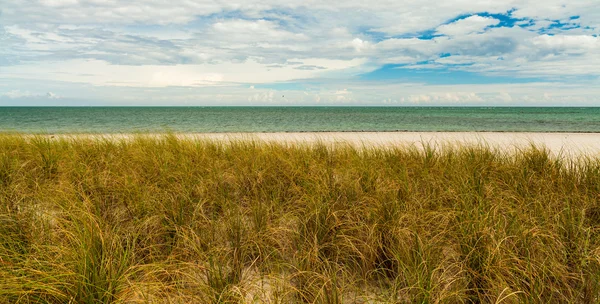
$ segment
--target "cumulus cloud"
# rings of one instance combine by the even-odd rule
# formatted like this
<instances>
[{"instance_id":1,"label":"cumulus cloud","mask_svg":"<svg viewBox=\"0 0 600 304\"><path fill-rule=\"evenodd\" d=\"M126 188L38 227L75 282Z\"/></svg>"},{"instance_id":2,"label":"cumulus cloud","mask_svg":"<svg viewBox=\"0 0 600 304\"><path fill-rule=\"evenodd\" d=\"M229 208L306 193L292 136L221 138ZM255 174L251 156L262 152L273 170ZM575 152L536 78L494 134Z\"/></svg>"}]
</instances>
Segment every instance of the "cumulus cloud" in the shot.
<instances>
[{"instance_id":1,"label":"cumulus cloud","mask_svg":"<svg viewBox=\"0 0 600 304\"><path fill-rule=\"evenodd\" d=\"M356 38L352 40L351 44L354 49L358 52L360 52L371 47L371 44L367 41L365 41L359 38Z\"/></svg>"}]
</instances>

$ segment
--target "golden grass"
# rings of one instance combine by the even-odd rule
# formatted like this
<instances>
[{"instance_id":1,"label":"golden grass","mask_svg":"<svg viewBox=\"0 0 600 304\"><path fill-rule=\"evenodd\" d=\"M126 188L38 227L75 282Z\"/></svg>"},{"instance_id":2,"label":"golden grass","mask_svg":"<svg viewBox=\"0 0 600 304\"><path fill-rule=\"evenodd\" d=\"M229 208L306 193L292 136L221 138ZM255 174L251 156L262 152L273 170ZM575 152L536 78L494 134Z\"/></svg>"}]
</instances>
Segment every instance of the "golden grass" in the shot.
<instances>
[{"instance_id":1,"label":"golden grass","mask_svg":"<svg viewBox=\"0 0 600 304\"><path fill-rule=\"evenodd\" d=\"M4 136L0 136L0 303L191 303L518 303L596 303L600 301L600 161L591 158L566 160L551 157L544 149L533 147L514 154L484 147L362 148L340 145L283 145L254 142L211 142L181 139L171 134L159 138L139 136L130 140Z\"/></svg>"}]
</instances>

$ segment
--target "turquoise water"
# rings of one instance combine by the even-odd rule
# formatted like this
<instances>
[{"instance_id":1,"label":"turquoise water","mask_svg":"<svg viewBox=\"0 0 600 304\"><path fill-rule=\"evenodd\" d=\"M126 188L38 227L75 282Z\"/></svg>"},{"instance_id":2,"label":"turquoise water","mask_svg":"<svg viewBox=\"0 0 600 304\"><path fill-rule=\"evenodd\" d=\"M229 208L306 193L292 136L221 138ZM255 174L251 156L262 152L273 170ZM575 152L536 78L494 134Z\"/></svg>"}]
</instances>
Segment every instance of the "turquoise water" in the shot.
<instances>
[{"instance_id":1,"label":"turquoise water","mask_svg":"<svg viewBox=\"0 0 600 304\"><path fill-rule=\"evenodd\" d=\"M467 107L0 107L0 132L67 133L118 133L141 132L289 132L316 131L505 131L550 132L600 132L600 108L524 108L490 107L483 108Z\"/></svg>"}]
</instances>

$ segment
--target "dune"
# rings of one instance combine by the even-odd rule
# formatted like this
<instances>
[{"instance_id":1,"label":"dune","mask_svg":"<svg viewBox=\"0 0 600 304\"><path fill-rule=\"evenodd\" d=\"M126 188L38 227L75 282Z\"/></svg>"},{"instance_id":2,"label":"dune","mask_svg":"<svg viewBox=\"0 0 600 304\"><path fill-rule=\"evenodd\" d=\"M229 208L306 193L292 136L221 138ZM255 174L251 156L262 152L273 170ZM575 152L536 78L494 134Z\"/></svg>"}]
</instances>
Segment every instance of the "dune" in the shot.
<instances>
[{"instance_id":1,"label":"dune","mask_svg":"<svg viewBox=\"0 0 600 304\"><path fill-rule=\"evenodd\" d=\"M506 150L517 150L529 147L533 144L538 147L545 147L553 155L588 155L592 156L600 154L600 133L554 133L512 132L282 132L280 133L176 133L177 137L190 139L227 141L236 140L251 140L282 143L330 143L334 144L339 143L348 144L356 146L379 147L408 146L413 145L421 148L424 144L441 146L454 145L473 145L482 144L495 148ZM135 134L105 134L93 135L71 134L69 135L54 135L58 137L84 136L89 137L116 138L118 139L135 137ZM157 133L149 136L162 136Z\"/></svg>"}]
</instances>

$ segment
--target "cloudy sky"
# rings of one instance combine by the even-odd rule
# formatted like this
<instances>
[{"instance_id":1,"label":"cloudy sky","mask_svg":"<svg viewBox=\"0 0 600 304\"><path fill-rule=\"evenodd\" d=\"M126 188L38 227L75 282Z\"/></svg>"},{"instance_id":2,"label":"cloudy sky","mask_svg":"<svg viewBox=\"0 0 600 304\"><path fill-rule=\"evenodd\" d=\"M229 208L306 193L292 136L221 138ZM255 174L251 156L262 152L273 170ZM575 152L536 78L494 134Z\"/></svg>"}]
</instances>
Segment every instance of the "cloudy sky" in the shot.
<instances>
[{"instance_id":1,"label":"cloudy sky","mask_svg":"<svg viewBox=\"0 0 600 304\"><path fill-rule=\"evenodd\" d=\"M600 105L600 5L598 0L391 0L355 1L267 0L259 1L147 0L0 0L0 105L523 105L527 106L550 105Z\"/></svg>"}]
</instances>

